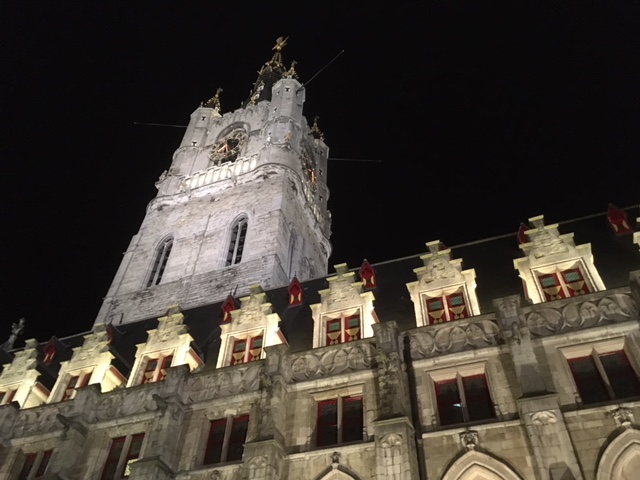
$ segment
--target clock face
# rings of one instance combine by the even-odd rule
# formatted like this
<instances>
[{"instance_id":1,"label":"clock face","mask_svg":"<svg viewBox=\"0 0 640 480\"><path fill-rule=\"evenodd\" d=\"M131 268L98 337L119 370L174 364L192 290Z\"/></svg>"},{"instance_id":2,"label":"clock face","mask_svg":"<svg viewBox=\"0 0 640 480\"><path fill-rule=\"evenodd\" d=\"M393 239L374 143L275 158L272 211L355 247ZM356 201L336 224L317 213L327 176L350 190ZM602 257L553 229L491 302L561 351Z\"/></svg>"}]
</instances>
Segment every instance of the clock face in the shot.
<instances>
[{"instance_id":1,"label":"clock face","mask_svg":"<svg viewBox=\"0 0 640 480\"><path fill-rule=\"evenodd\" d=\"M247 136L246 132L242 129L236 129L218 139L213 145L209 154L210 160L216 165L229 162L232 162L236 160L242 148L246 142Z\"/></svg>"}]
</instances>

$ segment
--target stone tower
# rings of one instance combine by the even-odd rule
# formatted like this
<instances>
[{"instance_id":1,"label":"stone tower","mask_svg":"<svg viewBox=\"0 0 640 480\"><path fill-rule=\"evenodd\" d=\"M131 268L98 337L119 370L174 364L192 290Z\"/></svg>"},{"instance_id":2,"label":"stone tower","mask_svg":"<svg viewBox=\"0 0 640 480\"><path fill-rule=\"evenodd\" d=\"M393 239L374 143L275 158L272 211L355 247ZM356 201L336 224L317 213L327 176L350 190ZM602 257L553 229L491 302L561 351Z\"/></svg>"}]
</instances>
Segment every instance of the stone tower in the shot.
<instances>
[{"instance_id":1,"label":"stone tower","mask_svg":"<svg viewBox=\"0 0 640 480\"><path fill-rule=\"evenodd\" d=\"M184 308L191 308L225 298L229 293L247 294L251 285L260 284L266 289L289 283L294 275L303 280L326 274L330 247L330 214L327 209L327 169L328 149L316 124L310 127L302 113L306 90L298 80L293 64L287 71L283 63L281 51L287 40L280 38L275 45L273 57L263 65L249 97L237 111L220 114L220 89L214 97L194 111L181 144L175 152L170 168L163 173L156 184L159 193L148 205L146 215L138 232L132 238L95 322L121 324L161 315L171 304L179 304Z\"/></svg>"}]
</instances>

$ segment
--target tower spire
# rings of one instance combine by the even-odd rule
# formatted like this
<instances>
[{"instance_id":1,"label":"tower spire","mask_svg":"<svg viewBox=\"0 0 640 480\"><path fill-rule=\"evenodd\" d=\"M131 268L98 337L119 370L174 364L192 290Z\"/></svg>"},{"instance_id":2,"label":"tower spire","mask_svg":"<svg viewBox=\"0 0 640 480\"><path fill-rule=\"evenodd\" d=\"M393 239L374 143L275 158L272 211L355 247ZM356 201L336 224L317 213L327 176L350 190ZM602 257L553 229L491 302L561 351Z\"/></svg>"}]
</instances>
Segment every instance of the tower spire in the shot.
<instances>
[{"instance_id":1,"label":"tower spire","mask_svg":"<svg viewBox=\"0 0 640 480\"><path fill-rule=\"evenodd\" d=\"M275 51L271 59L264 64L258 73L258 78L255 83L248 99L241 105L245 107L250 104L256 104L261 101L266 100L271 101L271 88L276 82L285 76L286 69L283 63L282 50L287 44L288 37L279 37L272 49Z\"/></svg>"}]
</instances>

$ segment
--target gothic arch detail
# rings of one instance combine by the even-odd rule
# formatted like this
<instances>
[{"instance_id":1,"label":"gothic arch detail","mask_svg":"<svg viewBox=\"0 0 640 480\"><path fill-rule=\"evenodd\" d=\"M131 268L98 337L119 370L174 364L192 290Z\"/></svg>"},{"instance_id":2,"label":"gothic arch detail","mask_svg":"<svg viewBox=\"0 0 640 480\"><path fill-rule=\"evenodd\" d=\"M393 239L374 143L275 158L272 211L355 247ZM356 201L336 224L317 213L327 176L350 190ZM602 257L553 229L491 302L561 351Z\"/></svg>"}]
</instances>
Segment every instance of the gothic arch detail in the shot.
<instances>
[{"instance_id":1,"label":"gothic arch detail","mask_svg":"<svg viewBox=\"0 0 640 480\"><path fill-rule=\"evenodd\" d=\"M156 248L151 269L145 284L146 288L158 285L161 281L173 246L173 236L168 236L161 240Z\"/></svg>"},{"instance_id":2,"label":"gothic arch detail","mask_svg":"<svg viewBox=\"0 0 640 480\"><path fill-rule=\"evenodd\" d=\"M601 455L597 469L596 480L632 480L637 478L637 473L640 469L640 430L628 428L607 445Z\"/></svg>"},{"instance_id":3,"label":"gothic arch detail","mask_svg":"<svg viewBox=\"0 0 640 480\"><path fill-rule=\"evenodd\" d=\"M456 460L448 469L441 480L522 480L522 477L517 474L507 465L501 461L493 457L475 450L471 450Z\"/></svg>"},{"instance_id":4,"label":"gothic arch detail","mask_svg":"<svg viewBox=\"0 0 640 480\"><path fill-rule=\"evenodd\" d=\"M241 261L244 249L248 225L248 217L245 215L240 215L232 224L226 254L226 259L225 266L229 266L237 264Z\"/></svg>"},{"instance_id":5,"label":"gothic arch detail","mask_svg":"<svg viewBox=\"0 0 640 480\"><path fill-rule=\"evenodd\" d=\"M316 476L316 480L360 480L360 477L356 476L356 475L346 471L346 468L339 465L334 467L329 467L328 471L326 470L317 477Z\"/></svg>"}]
</instances>

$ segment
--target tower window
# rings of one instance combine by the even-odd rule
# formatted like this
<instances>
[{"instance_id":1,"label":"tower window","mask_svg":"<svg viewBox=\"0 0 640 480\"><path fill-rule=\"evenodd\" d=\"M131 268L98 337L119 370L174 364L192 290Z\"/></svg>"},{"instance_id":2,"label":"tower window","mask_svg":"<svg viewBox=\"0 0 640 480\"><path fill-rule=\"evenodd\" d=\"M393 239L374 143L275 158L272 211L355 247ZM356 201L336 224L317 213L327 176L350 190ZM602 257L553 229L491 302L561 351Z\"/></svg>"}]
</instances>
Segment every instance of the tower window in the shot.
<instances>
[{"instance_id":1,"label":"tower window","mask_svg":"<svg viewBox=\"0 0 640 480\"><path fill-rule=\"evenodd\" d=\"M146 286L148 288L159 284L160 283L166 267L170 253L171 253L173 242L173 238L169 237L162 242L158 247L153 263L152 267Z\"/></svg>"},{"instance_id":2,"label":"tower window","mask_svg":"<svg viewBox=\"0 0 640 480\"><path fill-rule=\"evenodd\" d=\"M242 257L246 236L248 222L244 216L235 223L232 229L226 261L226 266L234 265L240 263Z\"/></svg>"}]
</instances>

